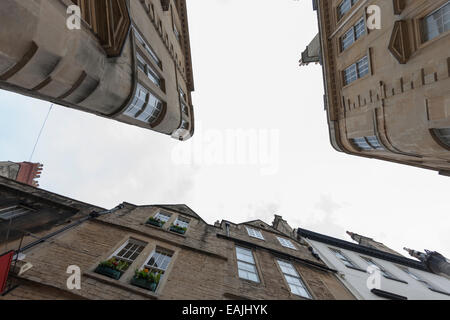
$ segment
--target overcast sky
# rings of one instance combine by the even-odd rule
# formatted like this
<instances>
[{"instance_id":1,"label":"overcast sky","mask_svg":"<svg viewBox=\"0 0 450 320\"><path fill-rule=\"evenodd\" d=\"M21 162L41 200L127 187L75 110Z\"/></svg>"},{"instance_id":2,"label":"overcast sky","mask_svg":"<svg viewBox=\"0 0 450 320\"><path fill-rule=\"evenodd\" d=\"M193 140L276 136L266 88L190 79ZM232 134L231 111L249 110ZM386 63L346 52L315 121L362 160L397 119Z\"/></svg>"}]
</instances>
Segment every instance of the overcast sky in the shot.
<instances>
[{"instance_id":1,"label":"overcast sky","mask_svg":"<svg viewBox=\"0 0 450 320\"><path fill-rule=\"evenodd\" d=\"M178 142L167 136L55 105L33 159L44 164L44 171L40 182L41 188L109 209L124 201L139 205L186 203L209 223L223 219L238 223L258 218L270 224L275 213L281 215L294 227L300 227L347 240L346 230L372 237L400 252L405 245L418 250L431 249L450 257L449 177L439 176L436 172L338 153L330 146L326 115L323 109L323 87L320 65L298 67L300 54L317 32L316 15L309 0L188 0L188 7L195 86L193 97L197 129L196 136L187 142ZM28 161L36 138L49 107L49 103L0 91L0 160ZM259 145L266 143L271 155L272 172L267 172L264 164L217 164L206 161L203 153L192 163L176 161L173 155L194 150L196 146L220 145L220 137L237 130L269 134L270 138L259 140Z\"/></svg>"}]
</instances>

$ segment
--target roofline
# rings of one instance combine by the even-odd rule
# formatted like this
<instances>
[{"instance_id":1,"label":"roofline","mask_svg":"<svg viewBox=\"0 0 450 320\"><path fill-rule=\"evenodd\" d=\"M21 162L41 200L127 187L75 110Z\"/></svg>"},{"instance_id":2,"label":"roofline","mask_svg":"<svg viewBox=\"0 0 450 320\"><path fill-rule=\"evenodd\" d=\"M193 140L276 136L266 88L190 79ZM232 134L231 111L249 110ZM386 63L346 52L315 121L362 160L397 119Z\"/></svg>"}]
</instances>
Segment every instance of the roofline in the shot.
<instances>
[{"instance_id":1,"label":"roofline","mask_svg":"<svg viewBox=\"0 0 450 320\"><path fill-rule=\"evenodd\" d=\"M384 260L399 264L413 268L428 272L430 272L422 262L411 259L401 256L389 253L376 249L369 247L367 247L347 241L317 233L306 229L298 228L297 231L298 236L324 243L335 246L340 248L349 250L367 255Z\"/></svg>"},{"instance_id":2,"label":"roofline","mask_svg":"<svg viewBox=\"0 0 450 320\"><path fill-rule=\"evenodd\" d=\"M45 199L45 200L53 202L63 206L71 207L60 200L65 200L75 202L76 204L94 208L103 211L107 209L71 198L37 187L27 184L14 180L1 176L0 177L0 186L1 186L19 191L19 192L28 193L36 197ZM28 188L32 190L22 190L15 187L14 184ZM56 197L56 199L47 198L46 195L52 195ZM11 183L11 185L3 182L2 180L6 180L9 183Z\"/></svg>"}]
</instances>

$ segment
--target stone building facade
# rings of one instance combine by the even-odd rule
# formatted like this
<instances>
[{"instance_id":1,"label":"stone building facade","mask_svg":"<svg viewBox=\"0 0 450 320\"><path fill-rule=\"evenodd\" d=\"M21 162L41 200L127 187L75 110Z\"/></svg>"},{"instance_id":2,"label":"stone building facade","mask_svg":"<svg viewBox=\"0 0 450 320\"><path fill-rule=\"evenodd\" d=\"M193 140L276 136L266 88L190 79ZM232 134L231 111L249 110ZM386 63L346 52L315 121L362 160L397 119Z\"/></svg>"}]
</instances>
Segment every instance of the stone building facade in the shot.
<instances>
[{"instance_id":1,"label":"stone building facade","mask_svg":"<svg viewBox=\"0 0 450 320\"><path fill-rule=\"evenodd\" d=\"M320 36L316 38L302 55L301 64L320 61L323 67L326 109L331 143L336 150L353 155L382 160L434 170L449 176L450 168L450 58L448 49L450 45L450 2L446 0L313 0L318 16Z\"/></svg>"},{"instance_id":2,"label":"stone building facade","mask_svg":"<svg viewBox=\"0 0 450 320\"><path fill-rule=\"evenodd\" d=\"M297 241L294 232L281 217L276 216L274 223L270 225L259 220L236 224L225 220L210 225L186 205L164 205L138 206L125 202L111 211L85 204L5 179L0 177L0 188L3 198L14 198L14 194L21 197L21 203L28 201L26 197L43 200L47 206L40 211L35 200L33 204L36 211L28 214L28 221L35 214L58 217L57 221L50 221L39 229L13 223L16 229L33 231L21 240L20 233L7 242L7 250L17 250L21 246L21 258L11 270L9 280L9 290L0 300L27 299L174 299L211 300L268 299L302 300L307 299L354 299L353 295L339 282L334 271L312 254L304 242ZM134 277L137 269L161 274L157 286L147 286ZM79 266L81 273L81 288L71 290L67 288L68 266ZM102 267L101 262L109 261L120 262L120 270ZM54 207L51 214L47 207ZM0 244L3 251L5 242Z\"/></svg>"},{"instance_id":3,"label":"stone building facade","mask_svg":"<svg viewBox=\"0 0 450 320\"><path fill-rule=\"evenodd\" d=\"M94 114L169 135L181 140L191 137L194 131L194 118L191 95L194 89L187 12L185 0L102 0L98 1L76 0L5 0L0 2L0 19L2 26L0 33L0 88ZM77 17L81 17L79 30L76 25Z\"/></svg>"}]
</instances>

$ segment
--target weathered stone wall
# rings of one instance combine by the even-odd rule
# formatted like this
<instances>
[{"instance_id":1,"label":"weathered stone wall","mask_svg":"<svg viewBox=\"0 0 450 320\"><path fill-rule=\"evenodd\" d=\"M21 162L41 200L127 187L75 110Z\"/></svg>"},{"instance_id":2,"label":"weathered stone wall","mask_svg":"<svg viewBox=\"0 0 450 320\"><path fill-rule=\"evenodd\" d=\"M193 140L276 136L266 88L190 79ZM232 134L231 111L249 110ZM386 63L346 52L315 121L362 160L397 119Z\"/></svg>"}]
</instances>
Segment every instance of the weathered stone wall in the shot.
<instances>
[{"instance_id":1,"label":"weathered stone wall","mask_svg":"<svg viewBox=\"0 0 450 320\"><path fill-rule=\"evenodd\" d=\"M65 292L64 298L109 299L217 299L235 298L252 299L303 299L291 294L277 265L275 251L279 251L283 259L293 256L292 262L315 299L351 299L352 297L331 271L294 259L294 257L315 262L320 266L324 266L322 262L315 260L305 247L296 242L297 251L282 247L274 235L282 235L267 225L263 231L266 242L260 247L255 238L249 238L243 225L235 225L230 235L238 241L246 241L250 244L255 242L254 253L261 280L258 284L238 278L237 271L235 241L227 237L225 229L208 225L194 213L188 214L153 206L137 207L127 203L123 209L97 219L88 221L55 237L50 240L27 251L25 260L34 266L19 278L25 281L13 295L8 295L7 299L46 299L59 292ZM141 267L156 247L165 249L173 253L172 260L155 293L131 285L130 281L134 274L134 270ZM123 244L130 238L145 242L145 248L118 281L93 272L100 262L106 260ZM82 272L81 290L68 290L66 286L68 275L66 271L69 265L78 265ZM168 230L174 221L180 215L191 220L186 235L181 235ZM172 217L162 228L146 225L146 220L161 210ZM37 295L36 289L34 284L38 284L42 287Z\"/></svg>"}]
</instances>

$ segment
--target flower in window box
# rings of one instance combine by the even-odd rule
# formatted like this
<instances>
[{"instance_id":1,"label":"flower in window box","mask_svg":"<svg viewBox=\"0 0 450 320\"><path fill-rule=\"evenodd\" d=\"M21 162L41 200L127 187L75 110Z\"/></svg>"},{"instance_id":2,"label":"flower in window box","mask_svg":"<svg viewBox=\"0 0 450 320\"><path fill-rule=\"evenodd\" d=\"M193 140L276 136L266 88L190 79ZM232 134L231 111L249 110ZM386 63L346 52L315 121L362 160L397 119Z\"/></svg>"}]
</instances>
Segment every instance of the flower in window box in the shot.
<instances>
[{"instance_id":1,"label":"flower in window box","mask_svg":"<svg viewBox=\"0 0 450 320\"><path fill-rule=\"evenodd\" d=\"M117 258L111 258L110 260L104 261L99 264L95 270L95 272L109 277L118 280L126 269L128 268L130 264L128 262L116 259Z\"/></svg>"},{"instance_id":2,"label":"flower in window box","mask_svg":"<svg viewBox=\"0 0 450 320\"><path fill-rule=\"evenodd\" d=\"M155 292L158 285L161 277L161 273L157 273L153 272L148 269L146 269L140 270L136 269L135 274L131 281L131 284L151 291Z\"/></svg>"},{"instance_id":3,"label":"flower in window box","mask_svg":"<svg viewBox=\"0 0 450 320\"><path fill-rule=\"evenodd\" d=\"M187 230L187 228L186 227L182 227L178 225L172 225L170 228L171 231L176 232L180 234L184 234Z\"/></svg>"},{"instance_id":4,"label":"flower in window box","mask_svg":"<svg viewBox=\"0 0 450 320\"><path fill-rule=\"evenodd\" d=\"M165 223L165 222L160 220L153 217L150 217L147 221L146 223L149 224L159 227L162 227Z\"/></svg>"}]
</instances>

